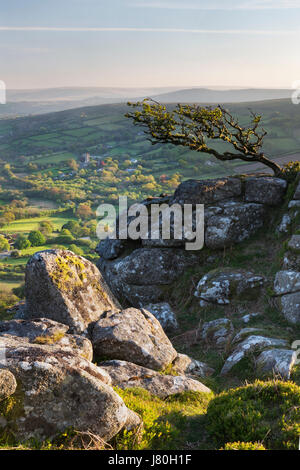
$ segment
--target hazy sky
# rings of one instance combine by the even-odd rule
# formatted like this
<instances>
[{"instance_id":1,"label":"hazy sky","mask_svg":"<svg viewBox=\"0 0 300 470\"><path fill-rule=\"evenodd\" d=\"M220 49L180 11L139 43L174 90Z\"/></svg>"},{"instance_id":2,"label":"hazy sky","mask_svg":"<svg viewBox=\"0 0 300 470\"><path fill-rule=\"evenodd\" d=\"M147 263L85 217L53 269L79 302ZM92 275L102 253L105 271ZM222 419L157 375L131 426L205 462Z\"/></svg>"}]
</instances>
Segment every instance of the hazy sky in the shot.
<instances>
[{"instance_id":1,"label":"hazy sky","mask_svg":"<svg viewBox=\"0 0 300 470\"><path fill-rule=\"evenodd\" d=\"M293 82L300 79L300 0L8 0L0 0L0 80L4 80L8 88L39 88L63 86L115 86L119 87L158 86L218 86L291 87Z\"/></svg>"}]
</instances>

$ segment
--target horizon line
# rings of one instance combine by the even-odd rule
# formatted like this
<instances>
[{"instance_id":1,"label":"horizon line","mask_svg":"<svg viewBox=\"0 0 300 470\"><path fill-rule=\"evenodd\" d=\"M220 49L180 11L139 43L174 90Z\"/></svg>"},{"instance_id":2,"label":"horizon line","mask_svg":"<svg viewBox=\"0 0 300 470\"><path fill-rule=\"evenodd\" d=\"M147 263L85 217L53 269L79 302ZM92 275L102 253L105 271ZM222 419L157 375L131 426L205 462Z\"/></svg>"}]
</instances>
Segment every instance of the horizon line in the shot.
<instances>
[{"instance_id":1,"label":"horizon line","mask_svg":"<svg viewBox=\"0 0 300 470\"><path fill-rule=\"evenodd\" d=\"M0 26L0 32L10 31L29 32L150 32L175 33L198 34L239 34L262 35L289 35L300 34L300 30L232 30L234 29L226 30L193 29L181 28L148 28L126 27L59 27L37 26Z\"/></svg>"}]
</instances>

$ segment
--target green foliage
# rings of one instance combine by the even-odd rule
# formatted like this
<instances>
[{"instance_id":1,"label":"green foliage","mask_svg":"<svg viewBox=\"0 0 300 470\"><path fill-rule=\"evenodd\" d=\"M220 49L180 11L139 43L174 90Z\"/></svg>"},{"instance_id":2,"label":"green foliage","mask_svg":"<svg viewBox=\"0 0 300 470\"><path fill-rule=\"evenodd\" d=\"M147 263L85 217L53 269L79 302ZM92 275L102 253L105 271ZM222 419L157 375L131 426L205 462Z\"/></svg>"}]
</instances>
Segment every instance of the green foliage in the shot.
<instances>
[{"instance_id":1,"label":"green foliage","mask_svg":"<svg viewBox=\"0 0 300 470\"><path fill-rule=\"evenodd\" d=\"M173 109L168 111L166 106L149 99L145 99L141 102L127 104L136 110L132 113L127 113L125 116L133 120L134 124L146 127L145 133L150 136L150 140L153 144L158 143L167 143L179 146L183 146L195 151L210 154L222 161L230 161L238 159L250 162L260 162L271 168L276 175L280 175L282 171L281 167L275 162L266 157L262 149L264 139L268 132L263 129L259 130L262 116L251 112L251 121L248 127L242 126L236 118L226 109L220 105L215 108L210 106L204 107L195 104L191 105L179 104ZM213 144L215 140L223 142L228 146L221 154Z\"/></svg>"},{"instance_id":2,"label":"green foliage","mask_svg":"<svg viewBox=\"0 0 300 470\"><path fill-rule=\"evenodd\" d=\"M80 256L84 255L84 250L78 246L74 244L71 244L69 247L70 251L71 251L75 254Z\"/></svg>"},{"instance_id":3,"label":"green foliage","mask_svg":"<svg viewBox=\"0 0 300 470\"><path fill-rule=\"evenodd\" d=\"M297 449L300 431L300 387L291 382L273 381L262 382L257 380L252 384L223 392L210 402L207 412L207 428L211 437L219 446L224 445L228 442L234 442L240 440L246 442L265 442L268 449Z\"/></svg>"},{"instance_id":4,"label":"green foliage","mask_svg":"<svg viewBox=\"0 0 300 470\"><path fill-rule=\"evenodd\" d=\"M25 236L21 234L17 238L14 245L17 250L23 250L28 248L31 247L31 243L29 239Z\"/></svg>"},{"instance_id":5,"label":"green foliage","mask_svg":"<svg viewBox=\"0 0 300 470\"><path fill-rule=\"evenodd\" d=\"M164 400L154 396L145 390L137 388L132 388L124 390L115 387L116 392L122 397L127 407L139 414L143 421L143 429L139 429L135 431L121 433L115 439L114 446L117 450L170 449L182 449L187 448L188 443L192 442L196 443L203 439L203 417L206 411L208 403L212 398L214 394L207 394L196 392L186 392L172 396Z\"/></svg>"},{"instance_id":6,"label":"green foliage","mask_svg":"<svg viewBox=\"0 0 300 470\"><path fill-rule=\"evenodd\" d=\"M28 239L33 247L36 247L41 246L45 244L46 240L45 236L38 230L34 230L29 233Z\"/></svg>"},{"instance_id":7,"label":"green foliage","mask_svg":"<svg viewBox=\"0 0 300 470\"><path fill-rule=\"evenodd\" d=\"M10 248L10 246L8 240L2 235L0 235L0 252L4 251L8 251Z\"/></svg>"},{"instance_id":8,"label":"green foliage","mask_svg":"<svg viewBox=\"0 0 300 470\"><path fill-rule=\"evenodd\" d=\"M224 448L220 449L221 450L243 450L247 451L252 450L256 451L257 450L266 450L264 446L261 443L257 442L243 442L237 441L239 442L226 443Z\"/></svg>"},{"instance_id":9,"label":"green foliage","mask_svg":"<svg viewBox=\"0 0 300 470\"><path fill-rule=\"evenodd\" d=\"M296 179L300 172L300 161L291 161L283 166L283 176L287 181L291 183L292 182Z\"/></svg>"},{"instance_id":10,"label":"green foliage","mask_svg":"<svg viewBox=\"0 0 300 470\"><path fill-rule=\"evenodd\" d=\"M50 235L54 230L54 225L49 220L45 220L41 222L40 221L39 227L39 231L44 235Z\"/></svg>"}]
</instances>

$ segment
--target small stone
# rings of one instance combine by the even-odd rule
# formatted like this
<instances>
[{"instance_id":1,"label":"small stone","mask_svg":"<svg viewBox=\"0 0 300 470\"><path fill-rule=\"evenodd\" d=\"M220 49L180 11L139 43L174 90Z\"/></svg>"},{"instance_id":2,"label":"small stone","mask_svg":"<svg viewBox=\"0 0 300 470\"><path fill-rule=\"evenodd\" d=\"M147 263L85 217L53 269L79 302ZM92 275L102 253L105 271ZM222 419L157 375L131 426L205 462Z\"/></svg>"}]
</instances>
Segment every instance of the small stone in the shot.
<instances>
[{"instance_id":1,"label":"small stone","mask_svg":"<svg viewBox=\"0 0 300 470\"><path fill-rule=\"evenodd\" d=\"M0 400L4 399L14 394L16 390L17 386L17 383L15 378L13 374L8 370L4 369L0 369Z\"/></svg>"},{"instance_id":2,"label":"small stone","mask_svg":"<svg viewBox=\"0 0 300 470\"><path fill-rule=\"evenodd\" d=\"M178 328L178 325L175 313L173 311L168 303L164 302L163 303L153 304L149 304L144 307L143 308L153 314L157 319L158 320L165 331L170 331L174 330Z\"/></svg>"}]
</instances>

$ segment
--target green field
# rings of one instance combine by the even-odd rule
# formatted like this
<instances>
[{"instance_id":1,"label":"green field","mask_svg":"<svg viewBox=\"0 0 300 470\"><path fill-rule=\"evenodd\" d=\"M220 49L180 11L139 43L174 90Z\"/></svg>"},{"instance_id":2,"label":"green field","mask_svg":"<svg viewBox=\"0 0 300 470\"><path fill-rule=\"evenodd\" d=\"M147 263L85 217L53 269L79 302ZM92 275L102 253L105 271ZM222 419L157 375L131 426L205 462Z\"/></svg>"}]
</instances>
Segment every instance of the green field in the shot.
<instances>
[{"instance_id":1,"label":"green field","mask_svg":"<svg viewBox=\"0 0 300 470\"><path fill-rule=\"evenodd\" d=\"M36 217L38 218L27 219L23 219L17 220L13 222L2 227L0 231L2 233L15 233L17 232L28 233L33 230L37 230L39 226L40 222L47 220L51 222L56 230L60 230L62 226L70 220L72 220L71 218L53 217Z\"/></svg>"}]
</instances>

